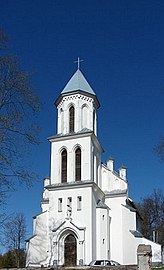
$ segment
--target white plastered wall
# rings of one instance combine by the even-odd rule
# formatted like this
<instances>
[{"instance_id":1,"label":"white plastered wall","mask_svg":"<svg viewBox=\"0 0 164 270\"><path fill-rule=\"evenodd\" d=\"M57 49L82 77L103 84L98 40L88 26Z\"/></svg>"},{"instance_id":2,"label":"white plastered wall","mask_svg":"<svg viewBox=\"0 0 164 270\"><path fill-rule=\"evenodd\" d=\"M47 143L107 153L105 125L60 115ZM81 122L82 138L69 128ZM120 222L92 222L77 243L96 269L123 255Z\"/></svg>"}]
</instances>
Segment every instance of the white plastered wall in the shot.
<instances>
[{"instance_id":1,"label":"white plastered wall","mask_svg":"<svg viewBox=\"0 0 164 270\"><path fill-rule=\"evenodd\" d=\"M81 93L82 94L78 93L76 94L69 94L68 96L64 96L60 102L57 108L58 110L58 124L57 131L58 129L58 134L68 134L69 132L69 109L72 105L73 106L75 110L75 130L73 131L77 132L83 129L84 128L86 128L93 131L93 127L95 130L95 134L97 133L96 130L96 110L94 110L94 102L93 98L89 97L88 96ZM92 122L95 121L95 123Z\"/></svg>"},{"instance_id":2,"label":"white plastered wall","mask_svg":"<svg viewBox=\"0 0 164 270\"><path fill-rule=\"evenodd\" d=\"M109 234L109 213L108 209L101 208L97 208L96 211L96 225L97 223L96 230L96 247L97 245L96 259L110 259L109 248L110 235Z\"/></svg>"},{"instance_id":3,"label":"white plastered wall","mask_svg":"<svg viewBox=\"0 0 164 270\"><path fill-rule=\"evenodd\" d=\"M136 229L136 212L134 211L129 211L131 210L124 206L122 206L122 216L123 218L122 223L122 227L123 245L123 264L132 264L137 263L137 252L135 244L135 240L133 234L129 231L131 230L135 231Z\"/></svg>"},{"instance_id":4,"label":"white plastered wall","mask_svg":"<svg viewBox=\"0 0 164 270\"><path fill-rule=\"evenodd\" d=\"M117 261L122 264L123 262L123 241L122 228L123 224L122 209L122 204L125 204L126 197L125 195L112 197L107 197L105 200L105 202L108 206L110 209L110 217L111 221L110 226L110 249L111 259Z\"/></svg>"},{"instance_id":5,"label":"white plastered wall","mask_svg":"<svg viewBox=\"0 0 164 270\"><path fill-rule=\"evenodd\" d=\"M90 187L80 187L78 189L76 185L76 188L72 188L60 190L50 191L49 204L50 202L49 213L49 224L50 234L52 234L52 230L53 230L59 226L67 217L67 205L68 197L72 197L72 212L71 219L73 223L75 226L80 227L85 227L86 228L85 233L85 241L82 243L77 242L77 251L78 251L82 252L82 247L78 246L83 244L83 257L84 258L81 258L81 253L77 255L77 263L78 265L80 259L82 259L84 259L83 260L85 264L87 264L92 260L92 256L93 250L96 246L93 246L93 234L92 205L93 204L92 199L92 188ZM77 199L80 195L82 199L82 206L81 210L78 210L77 205ZM58 210L58 199L62 197L62 210L60 213Z\"/></svg>"},{"instance_id":6,"label":"white plastered wall","mask_svg":"<svg viewBox=\"0 0 164 270\"><path fill-rule=\"evenodd\" d=\"M64 147L67 151L67 175L68 177L67 182L70 182L75 181L75 153L76 147L80 147L81 149L81 158L82 158L81 162L82 166L81 171L81 180L83 181L88 180L92 178L91 165L92 160L91 157L91 139L88 135L88 137L84 137L71 139L69 138L63 142L63 140L56 141L51 143L51 184L61 183L61 152Z\"/></svg>"},{"instance_id":7,"label":"white plastered wall","mask_svg":"<svg viewBox=\"0 0 164 270\"><path fill-rule=\"evenodd\" d=\"M100 188L104 191L106 191L110 192L116 190L127 190L127 181L123 179L116 173L111 171L106 167L103 164L101 167L101 184Z\"/></svg>"},{"instance_id":8,"label":"white plastered wall","mask_svg":"<svg viewBox=\"0 0 164 270\"><path fill-rule=\"evenodd\" d=\"M48 266L49 262L48 245L48 239L47 235L48 227L47 229L48 212L44 212L37 216L36 217L34 220L34 235L27 243L27 251L26 262L26 266L39 266L43 265L44 266Z\"/></svg>"}]
</instances>

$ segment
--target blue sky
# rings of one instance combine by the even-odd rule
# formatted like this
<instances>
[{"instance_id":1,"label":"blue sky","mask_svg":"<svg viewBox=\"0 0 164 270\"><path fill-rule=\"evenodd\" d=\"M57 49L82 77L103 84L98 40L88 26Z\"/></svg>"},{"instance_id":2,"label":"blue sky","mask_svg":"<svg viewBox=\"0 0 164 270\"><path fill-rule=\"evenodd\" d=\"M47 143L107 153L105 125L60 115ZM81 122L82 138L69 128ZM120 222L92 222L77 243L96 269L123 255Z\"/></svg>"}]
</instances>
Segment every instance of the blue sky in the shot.
<instances>
[{"instance_id":1,"label":"blue sky","mask_svg":"<svg viewBox=\"0 0 164 270\"><path fill-rule=\"evenodd\" d=\"M78 56L84 60L81 65L81 70L97 95L101 105L98 114L98 137L104 150L102 159L104 163L109 155L115 159L115 171L123 164L128 168L129 196L135 201L139 201L141 197L149 195L156 187L164 191L164 163L160 162L152 150L164 133L164 26L164 0L158 0L93 0L14 0L0 0L0 25L10 37L10 43L12 50L18 57L24 70L33 72L32 82L42 102L42 109L38 120L42 128L40 135L41 144L32 150L27 160L31 167L38 175L38 180L31 189L27 189L22 186L18 187L18 191L11 195L5 210L9 213L16 212L23 212L26 217L28 228L28 236L32 235L32 217L40 212L40 203L43 187L43 178L49 174L50 168L50 146L47 138L56 133L56 109L53 102L58 96L67 82L76 70L77 66L74 62Z\"/></svg>"}]
</instances>

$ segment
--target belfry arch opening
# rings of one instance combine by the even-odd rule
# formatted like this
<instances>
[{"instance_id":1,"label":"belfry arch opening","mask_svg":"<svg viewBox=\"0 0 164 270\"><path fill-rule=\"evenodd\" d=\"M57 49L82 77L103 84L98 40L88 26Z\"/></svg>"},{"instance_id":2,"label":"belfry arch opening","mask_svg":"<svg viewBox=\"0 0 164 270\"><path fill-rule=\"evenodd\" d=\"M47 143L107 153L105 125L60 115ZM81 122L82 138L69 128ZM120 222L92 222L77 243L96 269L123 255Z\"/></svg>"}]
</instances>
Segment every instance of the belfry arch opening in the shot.
<instances>
[{"instance_id":1,"label":"belfry arch opening","mask_svg":"<svg viewBox=\"0 0 164 270\"><path fill-rule=\"evenodd\" d=\"M64 265L67 266L75 266L77 263L77 242L75 236L73 234L69 234L65 239L64 244Z\"/></svg>"},{"instance_id":2,"label":"belfry arch opening","mask_svg":"<svg viewBox=\"0 0 164 270\"><path fill-rule=\"evenodd\" d=\"M63 133L64 129L64 113L62 107L60 110L60 132Z\"/></svg>"},{"instance_id":3,"label":"belfry arch opening","mask_svg":"<svg viewBox=\"0 0 164 270\"><path fill-rule=\"evenodd\" d=\"M81 119L82 123L82 129L87 128L89 128L89 123L88 125L89 117L89 110L87 105L85 103L82 107L82 121Z\"/></svg>"},{"instance_id":4,"label":"belfry arch opening","mask_svg":"<svg viewBox=\"0 0 164 270\"><path fill-rule=\"evenodd\" d=\"M71 106L69 109L69 132L71 132L69 133L74 132L74 128L75 116L75 111L74 106Z\"/></svg>"}]
</instances>

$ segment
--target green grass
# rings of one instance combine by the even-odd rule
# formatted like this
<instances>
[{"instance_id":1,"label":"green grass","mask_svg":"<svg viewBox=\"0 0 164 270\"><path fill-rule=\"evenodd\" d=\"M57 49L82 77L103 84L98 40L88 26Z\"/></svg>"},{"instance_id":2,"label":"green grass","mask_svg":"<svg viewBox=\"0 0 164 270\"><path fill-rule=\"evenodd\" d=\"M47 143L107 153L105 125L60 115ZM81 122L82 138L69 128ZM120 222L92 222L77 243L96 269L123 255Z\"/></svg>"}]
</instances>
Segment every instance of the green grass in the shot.
<instances>
[{"instance_id":1,"label":"green grass","mask_svg":"<svg viewBox=\"0 0 164 270\"><path fill-rule=\"evenodd\" d=\"M162 265L160 266L152 267L151 270L164 270L164 265Z\"/></svg>"}]
</instances>

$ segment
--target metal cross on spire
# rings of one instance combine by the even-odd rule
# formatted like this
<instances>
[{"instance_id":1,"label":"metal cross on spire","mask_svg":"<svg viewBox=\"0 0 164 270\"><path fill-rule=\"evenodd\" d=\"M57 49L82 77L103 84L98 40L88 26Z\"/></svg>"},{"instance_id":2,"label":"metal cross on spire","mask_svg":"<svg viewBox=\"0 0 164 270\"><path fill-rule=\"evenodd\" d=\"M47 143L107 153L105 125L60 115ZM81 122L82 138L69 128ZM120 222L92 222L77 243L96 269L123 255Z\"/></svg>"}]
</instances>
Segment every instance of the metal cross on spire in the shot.
<instances>
[{"instance_id":1,"label":"metal cross on spire","mask_svg":"<svg viewBox=\"0 0 164 270\"><path fill-rule=\"evenodd\" d=\"M83 60L78 57L76 61L73 62L78 64L77 65L78 69L80 68L80 62L81 62L85 61Z\"/></svg>"}]
</instances>

